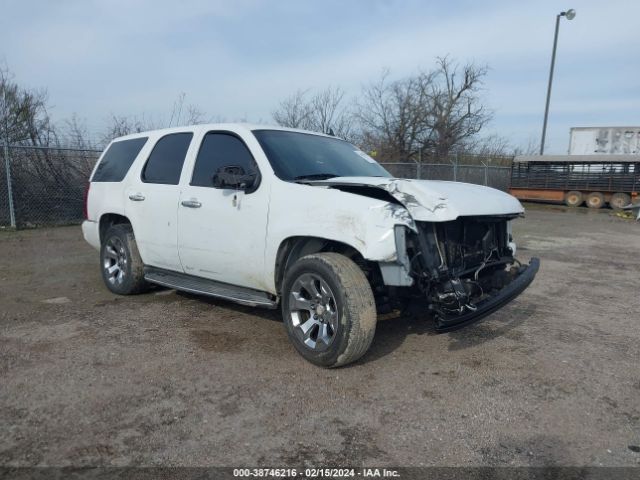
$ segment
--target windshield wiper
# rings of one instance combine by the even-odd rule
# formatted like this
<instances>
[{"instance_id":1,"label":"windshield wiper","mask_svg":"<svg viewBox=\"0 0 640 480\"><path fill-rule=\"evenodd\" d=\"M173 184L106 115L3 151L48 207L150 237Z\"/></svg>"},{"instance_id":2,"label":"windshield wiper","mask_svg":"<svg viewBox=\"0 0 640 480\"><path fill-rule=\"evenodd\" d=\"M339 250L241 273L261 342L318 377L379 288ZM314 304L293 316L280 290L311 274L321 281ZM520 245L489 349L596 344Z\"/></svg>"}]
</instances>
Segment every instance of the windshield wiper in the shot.
<instances>
[{"instance_id":1,"label":"windshield wiper","mask_svg":"<svg viewBox=\"0 0 640 480\"><path fill-rule=\"evenodd\" d=\"M321 180L338 177L338 175L327 173L316 173L318 174L314 174L302 175L298 176L293 179L295 182L307 180Z\"/></svg>"}]
</instances>

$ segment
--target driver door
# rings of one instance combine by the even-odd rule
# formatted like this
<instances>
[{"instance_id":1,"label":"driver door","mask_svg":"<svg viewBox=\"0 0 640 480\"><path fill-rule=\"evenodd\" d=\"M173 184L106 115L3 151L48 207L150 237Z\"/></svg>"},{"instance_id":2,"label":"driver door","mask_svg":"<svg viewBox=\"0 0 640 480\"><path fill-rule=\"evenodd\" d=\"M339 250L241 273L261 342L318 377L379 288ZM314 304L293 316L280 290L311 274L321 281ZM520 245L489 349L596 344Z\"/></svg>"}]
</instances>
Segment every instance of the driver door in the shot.
<instances>
[{"instance_id":1,"label":"driver door","mask_svg":"<svg viewBox=\"0 0 640 480\"><path fill-rule=\"evenodd\" d=\"M185 273L226 283L262 290L267 289L263 282L265 239L267 225L269 192L266 185L260 185L259 171L250 151L241 138L229 132L214 131L205 134L196 158L190 181L181 191L178 212L178 251ZM220 167L241 167L246 172L253 172L257 174L255 183L244 190L215 186L213 179Z\"/></svg>"}]
</instances>

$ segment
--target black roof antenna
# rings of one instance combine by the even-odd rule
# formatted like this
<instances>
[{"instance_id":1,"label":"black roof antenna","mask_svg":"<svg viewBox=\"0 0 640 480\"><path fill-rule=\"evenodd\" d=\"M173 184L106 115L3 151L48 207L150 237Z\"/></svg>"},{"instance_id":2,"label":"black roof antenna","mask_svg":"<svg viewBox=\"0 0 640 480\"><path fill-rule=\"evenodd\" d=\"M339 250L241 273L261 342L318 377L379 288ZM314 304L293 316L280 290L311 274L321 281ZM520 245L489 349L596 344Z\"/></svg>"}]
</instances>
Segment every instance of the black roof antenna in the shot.
<instances>
[{"instance_id":1,"label":"black roof antenna","mask_svg":"<svg viewBox=\"0 0 640 480\"><path fill-rule=\"evenodd\" d=\"M326 133L331 136L335 136L335 134L332 128L329 128L328 132Z\"/></svg>"}]
</instances>

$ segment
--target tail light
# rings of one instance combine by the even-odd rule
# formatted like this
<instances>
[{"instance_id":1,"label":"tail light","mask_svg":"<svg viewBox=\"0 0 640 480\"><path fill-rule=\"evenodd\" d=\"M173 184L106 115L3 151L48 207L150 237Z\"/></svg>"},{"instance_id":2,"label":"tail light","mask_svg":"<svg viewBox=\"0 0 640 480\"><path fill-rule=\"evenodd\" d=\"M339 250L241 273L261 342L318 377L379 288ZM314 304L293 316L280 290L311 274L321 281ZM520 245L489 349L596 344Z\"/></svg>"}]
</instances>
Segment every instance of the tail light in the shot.
<instances>
[{"instance_id":1,"label":"tail light","mask_svg":"<svg viewBox=\"0 0 640 480\"><path fill-rule=\"evenodd\" d=\"M84 194L83 211L84 219L88 220L89 219L88 212L88 200L90 187L91 183L89 182L88 182L85 189Z\"/></svg>"}]
</instances>

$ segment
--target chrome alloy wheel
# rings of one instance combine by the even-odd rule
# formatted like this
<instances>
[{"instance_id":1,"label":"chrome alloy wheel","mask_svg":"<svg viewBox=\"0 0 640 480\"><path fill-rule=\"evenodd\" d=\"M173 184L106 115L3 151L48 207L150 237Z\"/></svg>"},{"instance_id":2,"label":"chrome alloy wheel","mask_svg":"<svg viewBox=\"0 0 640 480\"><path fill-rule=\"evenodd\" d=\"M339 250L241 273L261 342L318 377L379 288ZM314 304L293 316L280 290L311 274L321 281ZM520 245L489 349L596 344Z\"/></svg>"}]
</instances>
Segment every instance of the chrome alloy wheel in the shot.
<instances>
[{"instance_id":1,"label":"chrome alloy wheel","mask_svg":"<svg viewBox=\"0 0 640 480\"><path fill-rule=\"evenodd\" d=\"M292 285L289 298L289 312L296 337L310 349L316 351L324 351L334 342L338 327L338 311L335 296L326 282L318 275L311 273L304 273L295 280Z\"/></svg>"},{"instance_id":2,"label":"chrome alloy wheel","mask_svg":"<svg viewBox=\"0 0 640 480\"><path fill-rule=\"evenodd\" d=\"M122 284L126 276L126 269L128 261L126 251L123 243L120 238L113 236L107 242L104 249L103 258L103 267L107 280L112 284Z\"/></svg>"}]
</instances>

